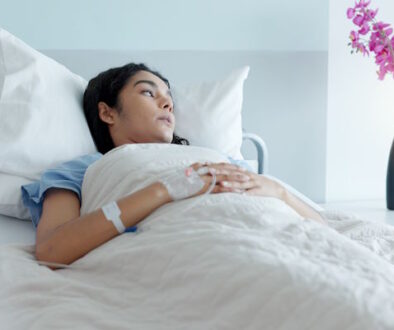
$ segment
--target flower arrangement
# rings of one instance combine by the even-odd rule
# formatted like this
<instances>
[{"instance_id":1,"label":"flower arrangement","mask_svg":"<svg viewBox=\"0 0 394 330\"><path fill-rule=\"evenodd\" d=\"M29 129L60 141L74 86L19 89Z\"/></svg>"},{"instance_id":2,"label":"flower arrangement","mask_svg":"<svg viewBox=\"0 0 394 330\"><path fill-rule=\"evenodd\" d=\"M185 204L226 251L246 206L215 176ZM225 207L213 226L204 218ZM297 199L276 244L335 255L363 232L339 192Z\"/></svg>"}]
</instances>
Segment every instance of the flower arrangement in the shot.
<instances>
[{"instance_id":1,"label":"flower arrangement","mask_svg":"<svg viewBox=\"0 0 394 330\"><path fill-rule=\"evenodd\" d=\"M378 9L373 10L368 8L371 1L362 0L356 1L354 7L348 8L347 11L347 18L352 20L352 21L357 27L357 31L353 30L350 33L350 41L348 45L352 48L351 53L360 52L365 56L370 54L370 52L375 53L375 62L379 67L377 73L380 80L384 80L386 73L392 73L394 78L394 36L390 37L393 31L389 24L379 21L375 19Z\"/></svg>"}]
</instances>

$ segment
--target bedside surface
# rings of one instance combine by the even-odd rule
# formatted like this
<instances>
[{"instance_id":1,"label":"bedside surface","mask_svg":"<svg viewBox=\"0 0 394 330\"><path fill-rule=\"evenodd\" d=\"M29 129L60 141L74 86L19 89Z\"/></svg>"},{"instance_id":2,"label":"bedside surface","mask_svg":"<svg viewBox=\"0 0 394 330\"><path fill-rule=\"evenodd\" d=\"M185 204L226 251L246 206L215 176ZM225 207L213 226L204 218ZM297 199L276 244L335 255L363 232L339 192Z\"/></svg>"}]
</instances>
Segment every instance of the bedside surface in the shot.
<instances>
[{"instance_id":1,"label":"bedside surface","mask_svg":"<svg viewBox=\"0 0 394 330\"><path fill-rule=\"evenodd\" d=\"M371 221L376 221L385 222L389 224L394 225L394 211L386 209L386 200L361 200L357 201L352 201L334 202L319 204L322 207L328 210L338 210L349 213L353 214L363 219Z\"/></svg>"}]
</instances>

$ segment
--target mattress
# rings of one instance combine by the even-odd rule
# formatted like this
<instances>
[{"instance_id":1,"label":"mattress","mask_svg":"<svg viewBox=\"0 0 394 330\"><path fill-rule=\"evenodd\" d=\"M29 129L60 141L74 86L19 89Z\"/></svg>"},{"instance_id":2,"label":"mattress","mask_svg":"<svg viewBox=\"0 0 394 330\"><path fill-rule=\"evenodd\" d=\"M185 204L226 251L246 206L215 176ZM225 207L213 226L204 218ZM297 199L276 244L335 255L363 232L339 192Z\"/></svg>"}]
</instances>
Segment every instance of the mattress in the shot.
<instances>
[{"instance_id":1,"label":"mattress","mask_svg":"<svg viewBox=\"0 0 394 330\"><path fill-rule=\"evenodd\" d=\"M4 245L5 244L19 243L30 244L35 244L35 230L31 221L22 220L4 215L0 215L0 244Z\"/></svg>"}]
</instances>

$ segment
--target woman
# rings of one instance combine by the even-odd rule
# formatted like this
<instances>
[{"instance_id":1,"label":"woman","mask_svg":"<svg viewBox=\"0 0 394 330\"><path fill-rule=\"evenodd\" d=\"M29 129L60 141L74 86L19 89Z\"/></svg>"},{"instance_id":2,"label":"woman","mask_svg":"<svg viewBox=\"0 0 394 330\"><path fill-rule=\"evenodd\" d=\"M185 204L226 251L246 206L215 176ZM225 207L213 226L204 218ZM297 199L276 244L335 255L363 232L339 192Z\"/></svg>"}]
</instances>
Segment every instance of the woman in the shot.
<instances>
[{"instance_id":1,"label":"woman","mask_svg":"<svg viewBox=\"0 0 394 330\"><path fill-rule=\"evenodd\" d=\"M168 81L157 72L153 71L144 65L131 63L121 67L107 70L90 81L84 95L84 112L92 135L100 155L122 145L132 143L165 143L188 144L188 141L179 137L174 134L175 121L174 106ZM71 189L49 187L43 196L42 210L37 228L35 253L37 260L68 265L100 245L110 240L119 234L114 223L108 220L102 209L80 216L80 196ZM318 213L290 193L278 183L263 176L245 170L236 165L225 163L209 164L210 169L216 173L216 184L211 193L231 192L280 198L302 216L319 222L325 223ZM159 207L174 200L167 186L161 182L156 182L140 190L116 201L124 227L131 228ZM188 198L206 193L212 180L211 173L198 174L203 183L203 187ZM208 164L196 163L190 166L195 172ZM96 157L91 157L88 163L94 161Z\"/></svg>"}]
</instances>

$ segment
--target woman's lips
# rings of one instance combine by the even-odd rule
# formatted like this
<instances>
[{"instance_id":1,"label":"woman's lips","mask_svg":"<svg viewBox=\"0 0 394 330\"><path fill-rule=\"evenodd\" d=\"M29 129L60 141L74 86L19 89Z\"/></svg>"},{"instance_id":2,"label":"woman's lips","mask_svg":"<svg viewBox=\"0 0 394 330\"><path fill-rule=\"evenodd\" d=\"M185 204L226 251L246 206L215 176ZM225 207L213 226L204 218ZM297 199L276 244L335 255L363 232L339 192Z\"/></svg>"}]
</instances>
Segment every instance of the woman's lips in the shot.
<instances>
[{"instance_id":1,"label":"woman's lips","mask_svg":"<svg viewBox=\"0 0 394 330\"><path fill-rule=\"evenodd\" d=\"M172 121L170 117L168 116L164 116L157 118L161 121L165 121L164 122L171 126L172 125Z\"/></svg>"},{"instance_id":2,"label":"woman's lips","mask_svg":"<svg viewBox=\"0 0 394 330\"><path fill-rule=\"evenodd\" d=\"M166 118L160 118L162 119L158 119L163 122L169 126L172 126L172 124L170 120Z\"/></svg>"}]
</instances>

